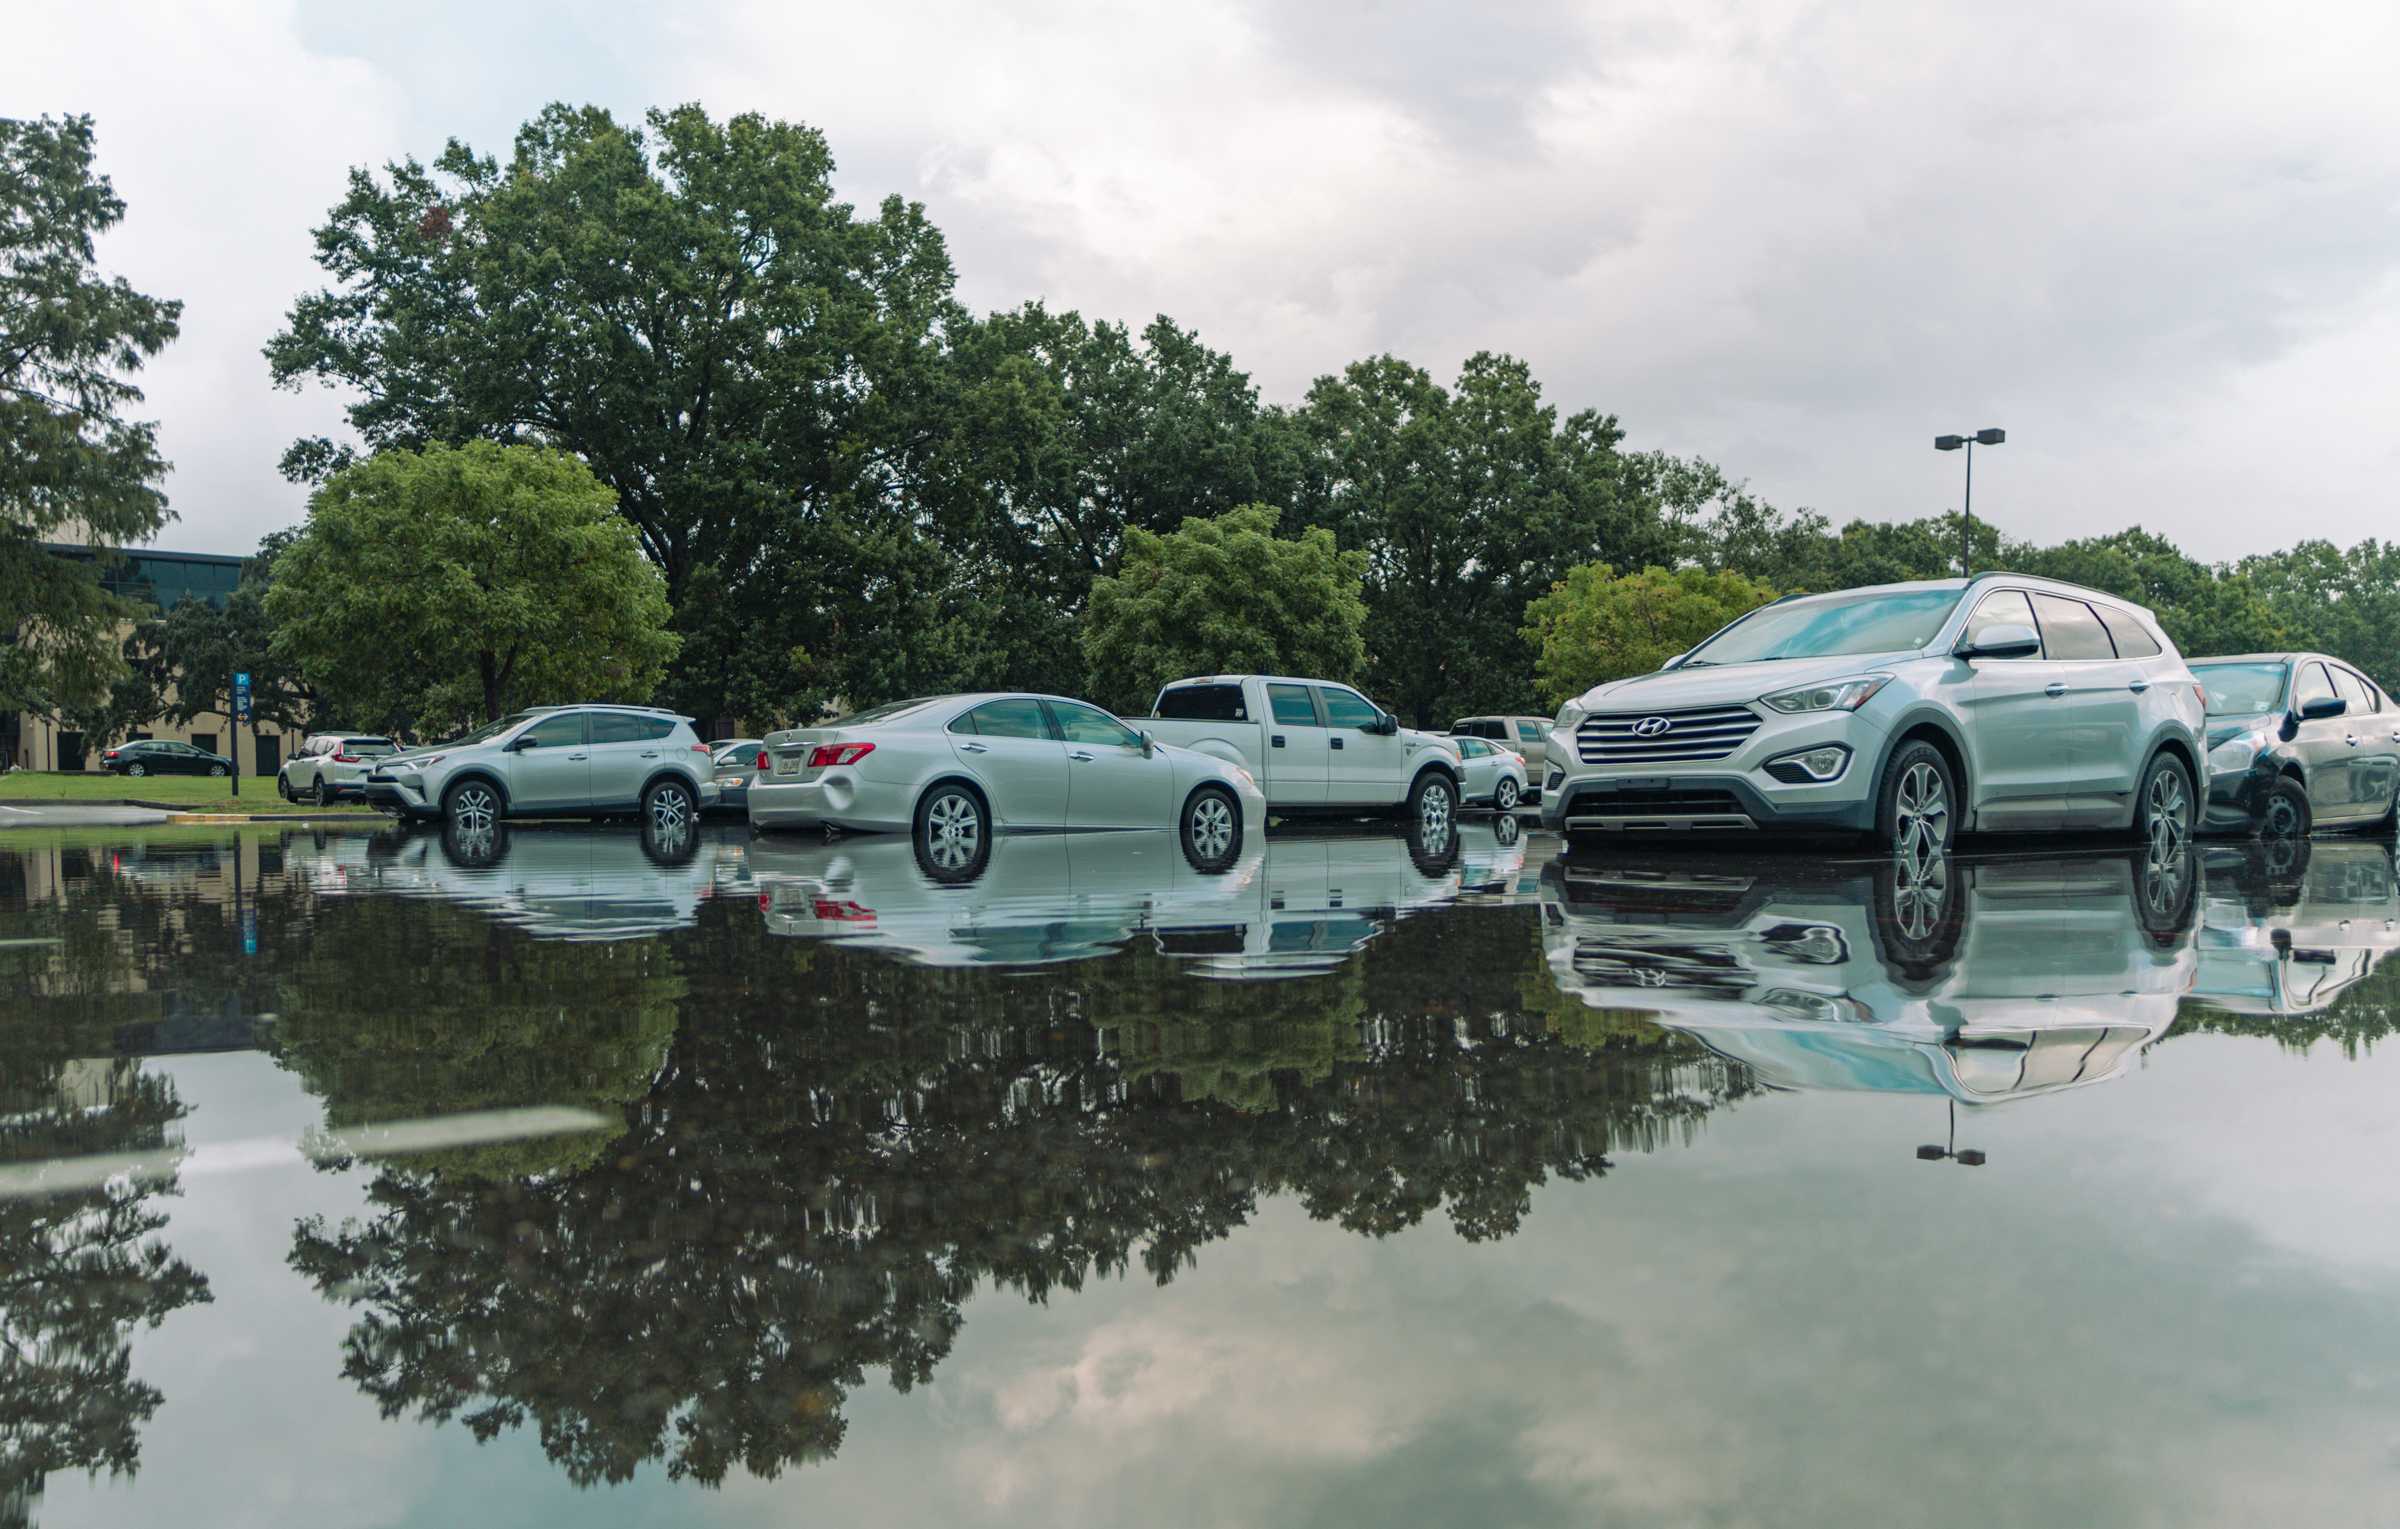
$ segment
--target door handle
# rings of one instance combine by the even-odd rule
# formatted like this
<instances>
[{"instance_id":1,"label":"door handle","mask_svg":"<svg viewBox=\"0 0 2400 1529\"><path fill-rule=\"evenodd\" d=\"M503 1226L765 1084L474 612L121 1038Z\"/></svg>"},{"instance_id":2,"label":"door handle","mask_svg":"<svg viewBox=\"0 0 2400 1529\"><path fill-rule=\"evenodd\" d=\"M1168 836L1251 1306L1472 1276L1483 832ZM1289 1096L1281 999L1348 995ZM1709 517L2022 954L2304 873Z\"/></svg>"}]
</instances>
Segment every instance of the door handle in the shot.
<instances>
[{"instance_id":1,"label":"door handle","mask_svg":"<svg viewBox=\"0 0 2400 1529\"><path fill-rule=\"evenodd\" d=\"M2145 692L2149 687L2149 682L2145 679L2137 679L2129 683L2129 689L2136 693Z\"/></svg>"},{"instance_id":2,"label":"door handle","mask_svg":"<svg viewBox=\"0 0 2400 1529\"><path fill-rule=\"evenodd\" d=\"M2053 682L2045 687L2045 694L2050 697L2055 698L2065 695L2068 688L2064 682Z\"/></svg>"},{"instance_id":3,"label":"door handle","mask_svg":"<svg viewBox=\"0 0 2400 1529\"><path fill-rule=\"evenodd\" d=\"M1330 748L1337 751L1344 749L1344 741L1340 736L1336 736L1329 739Z\"/></svg>"},{"instance_id":4,"label":"door handle","mask_svg":"<svg viewBox=\"0 0 2400 1529\"><path fill-rule=\"evenodd\" d=\"M2345 737L2345 742L2348 746L2355 747L2359 744L2359 738L2354 734L2347 734Z\"/></svg>"},{"instance_id":5,"label":"door handle","mask_svg":"<svg viewBox=\"0 0 2400 1529\"><path fill-rule=\"evenodd\" d=\"M989 752L988 746L973 742L960 744L961 752L977 754L981 754Z\"/></svg>"},{"instance_id":6,"label":"door handle","mask_svg":"<svg viewBox=\"0 0 2400 1529\"><path fill-rule=\"evenodd\" d=\"M1277 734L1270 736L1271 748L1283 748L1287 745L1285 735Z\"/></svg>"},{"instance_id":7,"label":"door handle","mask_svg":"<svg viewBox=\"0 0 2400 1529\"><path fill-rule=\"evenodd\" d=\"M589 757L586 753L577 752L571 753L566 757L571 761L580 761L585 760Z\"/></svg>"},{"instance_id":8,"label":"door handle","mask_svg":"<svg viewBox=\"0 0 2400 1529\"><path fill-rule=\"evenodd\" d=\"M653 750L651 751L645 751L640 754L640 757L646 759L653 759L659 757L658 751Z\"/></svg>"},{"instance_id":9,"label":"door handle","mask_svg":"<svg viewBox=\"0 0 2400 1529\"><path fill-rule=\"evenodd\" d=\"M1069 754L1070 759L1080 762L1091 762L1095 756L1088 752L1076 751Z\"/></svg>"}]
</instances>

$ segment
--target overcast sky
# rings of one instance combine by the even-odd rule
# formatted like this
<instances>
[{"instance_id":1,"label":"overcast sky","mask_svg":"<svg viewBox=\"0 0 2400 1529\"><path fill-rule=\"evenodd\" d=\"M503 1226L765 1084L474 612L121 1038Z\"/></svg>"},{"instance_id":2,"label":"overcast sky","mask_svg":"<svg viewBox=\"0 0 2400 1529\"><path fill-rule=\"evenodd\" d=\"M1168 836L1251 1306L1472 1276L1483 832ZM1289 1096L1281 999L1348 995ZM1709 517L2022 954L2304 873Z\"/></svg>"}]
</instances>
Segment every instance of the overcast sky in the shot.
<instances>
[{"instance_id":1,"label":"overcast sky","mask_svg":"<svg viewBox=\"0 0 2400 1529\"><path fill-rule=\"evenodd\" d=\"M594 101L625 114L686 100L802 120L829 135L846 196L920 198L948 236L964 300L982 309L1034 299L1136 324L1165 311L1235 357L1272 401L1295 401L1313 377L1386 349L1447 378L1478 348L1524 355L1557 405L1614 411L1636 445L1710 457L1778 503L1885 520L1955 508L1961 459L1931 450L1934 433L2002 425L2010 443L1979 456L1977 511L2045 540L2144 523L2208 557L2387 533L2400 421L2400 9L2383 0L2286 13L2275 6L2028 0L2006 7L1899 0L1443 5L1354 0L778 3L112 4L81 0L14 11L0 58L0 113L94 113L103 163L131 210L103 259L146 290L187 301L183 337L145 376L180 518L163 545L239 552L304 511L274 463L294 435L340 427L333 394L273 392L258 349L316 273L308 240L352 166L433 153L454 134L492 153L546 100Z\"/></svg>"}]
</instances>

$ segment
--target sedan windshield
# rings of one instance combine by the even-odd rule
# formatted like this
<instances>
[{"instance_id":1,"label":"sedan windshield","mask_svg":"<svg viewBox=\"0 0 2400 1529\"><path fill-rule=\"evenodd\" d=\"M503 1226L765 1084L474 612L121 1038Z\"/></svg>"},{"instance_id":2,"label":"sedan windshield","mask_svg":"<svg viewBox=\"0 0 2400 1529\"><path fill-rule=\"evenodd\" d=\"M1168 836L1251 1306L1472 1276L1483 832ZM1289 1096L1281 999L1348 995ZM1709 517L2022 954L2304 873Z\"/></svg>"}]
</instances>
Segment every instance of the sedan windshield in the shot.
<instances>
[{"instance_id":1,"label":"sedan windshield","mask_svg":"<svg viewBox=\"0 0 2400 1529\"><path fill-rule=\"evenodd\" d=\"M2252 715L2276 710L2281 703L2290 666L2282 661L2194 666L2192 671L2207 693L2207 715Z\"/></svg>"},{"instance_id":2,"label":"sedan windshield","mask_svg":"<svg viewBox=\"0 0 2400 1529\"><path fill-rule=\"evenodd\" d=\"M1923 589L1804 600L1762 607L1694 650L1686 665L1713 665L1899 651L1922 647L1936 635L1962 596L1959 589Z\"/></svg>"},{"instance_id":3,"label":"sedan windshield","mask_svg":"<svg viewBox=\"0 0 2400 1529\"><path fill-rule=\"evenodd\" d=\"M824 728L855 728L883 723L930 704L934 698L915 698L887 703L821 724Z\"/></svg>"}]
</instances>

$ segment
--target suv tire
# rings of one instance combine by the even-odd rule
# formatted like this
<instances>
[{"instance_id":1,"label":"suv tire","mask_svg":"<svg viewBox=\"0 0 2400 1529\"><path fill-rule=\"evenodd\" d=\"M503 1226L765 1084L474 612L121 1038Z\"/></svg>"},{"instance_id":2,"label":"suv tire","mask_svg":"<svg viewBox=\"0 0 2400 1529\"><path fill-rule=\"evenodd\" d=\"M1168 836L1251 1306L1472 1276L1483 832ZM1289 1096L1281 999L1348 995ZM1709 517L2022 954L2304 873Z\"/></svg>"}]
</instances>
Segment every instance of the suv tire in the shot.
<instances>
[{"instance_id":1,"label":"suv tire","mask_svg":"<svg viewBox=\"0 0 2400 1529\"><path fill-rule=\"evenodd\" d=\"M653 783L643 794L641 804L644 827L656 833L662 843L670 842L677 836L688 833L697 816L697 797L692 788L679 779L670 778Z\"/></svg>"},{"instance_id":2,"label":"suv tire","mask_svg":"<svg viewBox=\"0 0 2400 1529\"><path fill-rule=\"evenodd\" d=\"M315 786L313 796L314 804L320 808L332 807L336 799L335 793L320 774Z\"/></svg>"},{"instance_id":3,"label":"suv tire","mask_svg":"<svg viewBox=\"0 0 2400 1529\"><path fill-rule=\"evenodd\" d=\"M1877 846L1892 852L1919 855L1946 853L1955 842L1958 820L1956 783L1945 755L1921 737L1903 743L1886 762L1878 794L1874 835Z\"/></svg>"},{"instance_id":4,"label":"suv tire","mask_svg":"<svg viewBox=\"0 0 2400 1529\"><path fill-rule=\"evenodd\" d=\"M2154 856L2190 844L2198 806L2189 772L2177 756L2161 750L2144 769L2135 797L2133 819L2127 834L2134 842L2147 844Z\"/></svg>"},{"instance_id":5,"label":"suv tire","mask_svg":"<svg viewBox=\"0 0 2400 1529\"><path fill-rule=\"evenodd\" d=\"M502 804L497 788L481 778L471 778L453 785L445 792L442 800L444 821L464 834L485 831L496 825L504 815Z\"/></svg>"}]
</instances>

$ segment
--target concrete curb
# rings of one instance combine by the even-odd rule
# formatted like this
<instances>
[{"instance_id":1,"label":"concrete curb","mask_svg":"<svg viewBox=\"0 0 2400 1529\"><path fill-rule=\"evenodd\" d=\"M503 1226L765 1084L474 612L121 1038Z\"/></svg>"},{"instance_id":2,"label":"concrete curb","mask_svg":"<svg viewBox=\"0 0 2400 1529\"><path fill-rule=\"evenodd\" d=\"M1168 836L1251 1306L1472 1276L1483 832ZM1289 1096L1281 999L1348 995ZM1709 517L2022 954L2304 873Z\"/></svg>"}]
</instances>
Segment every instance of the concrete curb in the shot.
<instances>
[{"instance_id":1,"label":"concrete curb","mask_svg":"<svg viewBox=\"0 0 2400 1529\"><path fill-rule=\"evenodd\" d=\"M306 813L274 814L204 813L172 808L166 809L171 823L266 823L270 824L339 823L375 824L384 821L381 814L363 813Z\"/></svg>"}]
</instances>

